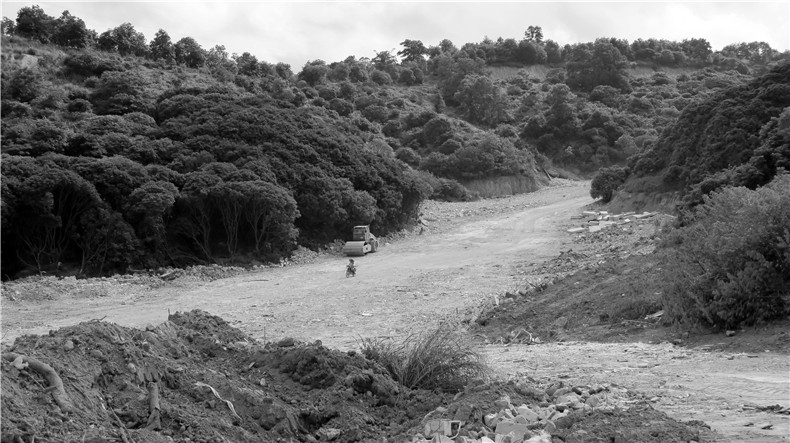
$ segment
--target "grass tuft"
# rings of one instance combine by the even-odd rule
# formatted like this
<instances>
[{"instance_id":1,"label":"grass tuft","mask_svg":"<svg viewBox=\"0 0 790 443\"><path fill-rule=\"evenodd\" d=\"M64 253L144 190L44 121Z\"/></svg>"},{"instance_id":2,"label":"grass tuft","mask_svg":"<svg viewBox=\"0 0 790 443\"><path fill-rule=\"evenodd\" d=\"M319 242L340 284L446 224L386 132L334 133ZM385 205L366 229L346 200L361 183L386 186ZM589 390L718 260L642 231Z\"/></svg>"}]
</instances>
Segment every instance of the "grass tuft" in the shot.
<instances>
[{"instance_id":1,"label":"grass tuft","mask_svg":"<svg viewBox=\"0 0 790 443\"><path fill-rule=\"evenodd\" d=\"M365 357L379 363L402 385L411 389L419 389L438 390L446 392L456 392L461 390L473 380L485 376L489 371L480 354L475 351L473 342L452 322L441 322L434 328L418 334L410 334L400 343L389 339L373 338L360 339L361 351Z\"/></svg>"}]
</instances>

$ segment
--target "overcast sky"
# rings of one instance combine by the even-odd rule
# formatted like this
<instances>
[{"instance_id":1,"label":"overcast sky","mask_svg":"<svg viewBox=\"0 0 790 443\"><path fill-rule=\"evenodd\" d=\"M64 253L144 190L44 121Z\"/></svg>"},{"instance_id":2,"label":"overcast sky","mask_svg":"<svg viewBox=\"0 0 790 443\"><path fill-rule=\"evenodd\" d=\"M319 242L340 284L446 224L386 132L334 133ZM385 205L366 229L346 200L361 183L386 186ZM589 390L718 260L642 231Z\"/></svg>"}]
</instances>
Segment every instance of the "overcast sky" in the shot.
<instances>
[{"instance_id":1,"label":"overcast sky","mask_svg":"<svg viewBox=\"0 0 790 443\"><path fill-rule=\"evenodd\" d=\"M297 73L308 60L322 59L328 63L342 60L349 56L373 57L377 51L402 49L399 43L406 39L420 40L427 46L437 45L442 39L448 38L459 47L468 42L481 42L486 36L496 41L497 37L521 39L528 25L541 26L545 39L552 39L560 44L589 42L601 37L614 37L629 40L654 38L679 41L690 38L706 38L715 51L730 43L763 41L781 52L790 48L790 1L692 2L342 2L110 2L19 2L2 0L2 15L15 20L19 8L38 4L49 16L58 17L65 9L85 21L87 27L100 33L126 22L130 23L150 41L159 29L164 29L174 42L185 36L193 37L205 50L222 44L230 54L248 52L269 63L286 62Z\"/></svg>"}]
</instances>

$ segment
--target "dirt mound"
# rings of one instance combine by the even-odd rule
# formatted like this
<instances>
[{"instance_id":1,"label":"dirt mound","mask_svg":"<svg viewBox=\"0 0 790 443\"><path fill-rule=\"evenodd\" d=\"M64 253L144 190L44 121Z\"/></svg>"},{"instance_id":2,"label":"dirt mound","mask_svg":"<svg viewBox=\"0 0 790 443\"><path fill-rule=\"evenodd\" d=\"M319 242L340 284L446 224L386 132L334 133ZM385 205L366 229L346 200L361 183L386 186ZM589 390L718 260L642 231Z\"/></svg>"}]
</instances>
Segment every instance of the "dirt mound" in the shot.
<instances>
[{"instance_id":1,"label":"dirt mound","mask_svg":"<svg viewBox=\"0 0 790 443\"><path fill-rule=\"evenodd\" d=\"M560 383L545 389L530 381L481 383L455 395L409 389L397 384L381 366L354 351L342 352L325 348L320 342L302 343L288 338L262 345L217 317L199 310L169 315L168 322L138 330L100 321L86 322L41 336L22 336L2 356L2 442L139 442L380 441L410 441L422 431L429 420L447 418L464 421L460 433L470 437L495 436L495 426L484 417L498 411L506 416L497 402L504 397L516 405L526 405L546 416L568 409L550 430L565 441L584 435L612 438L616 429L625 429L624 437L645 441L635 428L653 429L654 435L684 437L694 430L645 408L628 410L622 402L596 409L581 404L558 404L571 389ZM613 425L601 426L598 413ZM544 430L545 419L532 428ZM654 427L644 427L643 418ZM621 424L626 419L635 426ZM614 391L605 398L616 398Z\"/></svg>"},{"instance_id":2,"label":"dirt mound","mask_svg":"<svg viewBox=\"0 0 790 443\"><path fill-rule=\"evenodd\" d=\"M68 441L207 442L311 441L328 435L339 441L357 441L399 434L419 424L419 418L442 402L444 396L399 388L382 368L356 354L329 350L318 343L308 344L287 340L262 346L219 318L200 311L172 314L167 322L141 331L95 320L52 332L46 336L23 336L5 353L2 365L2 442L61 442ZM54 401L51 384L34 369L36 361L49 365L61 381L71 409Z\"/></svg>"}]
</instances>

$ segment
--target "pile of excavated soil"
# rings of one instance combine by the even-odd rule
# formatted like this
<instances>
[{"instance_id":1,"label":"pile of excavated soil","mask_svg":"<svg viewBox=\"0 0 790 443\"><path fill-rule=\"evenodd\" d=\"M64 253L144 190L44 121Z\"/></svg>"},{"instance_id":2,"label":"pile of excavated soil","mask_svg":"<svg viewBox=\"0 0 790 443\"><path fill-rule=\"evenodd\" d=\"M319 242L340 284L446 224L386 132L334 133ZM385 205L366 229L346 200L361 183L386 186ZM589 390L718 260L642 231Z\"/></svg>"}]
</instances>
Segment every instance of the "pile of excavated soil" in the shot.
<instances>
[{"instance_id":1,"label":"pile of excavated soil","mask_svg":"<svg viewBox=\"0 0 790 443\"><path fill-rule=\"evenodd\" d=\"M172 314L167 322L143 331L97 321L52 331L48 336L21 336L2 357L2 442L75 442L134 441L139 443L163 441L198 442L312 441L330 435L341 441L362 441L397 435L418 424L421 417L444 400L444 395L409 390L397 385L381 367L359 355L326 349L319 343L307 344L286 340L263 347L218 317L199 311ZM36 361L49 365L63 383L64 395L58 399L57 390L36 368ZM151 403L154 396L158 397L158 409Z\"/></svg>"},{"instance_id":2,"label":"pile of excavated soil","mask_svg":"<svg viewBox=\"0 0 790 443\"><path fill-rule=\"evenodd\" d=\"M407 389L398 383L379 365L356 352L339 352L315 343L302 343L287 339L263 346L217 317L201 311L171 314L167 322L139 330L100 321L86 322L42 336L21 336L2 356L2 442L146 442L375 441L416 441L429 420L446 418L462 420L461 435L471 438L496 437L497 424L525 407L535 411L530 427L531 431L549 430L555 441L605 441L686 442L694 439L698 428L671 420L644 404L633 404L628 394L606 386L564 386L561 381L547 386L529 382L479 382L456 394Z\"/></svg>"}]
</instances>

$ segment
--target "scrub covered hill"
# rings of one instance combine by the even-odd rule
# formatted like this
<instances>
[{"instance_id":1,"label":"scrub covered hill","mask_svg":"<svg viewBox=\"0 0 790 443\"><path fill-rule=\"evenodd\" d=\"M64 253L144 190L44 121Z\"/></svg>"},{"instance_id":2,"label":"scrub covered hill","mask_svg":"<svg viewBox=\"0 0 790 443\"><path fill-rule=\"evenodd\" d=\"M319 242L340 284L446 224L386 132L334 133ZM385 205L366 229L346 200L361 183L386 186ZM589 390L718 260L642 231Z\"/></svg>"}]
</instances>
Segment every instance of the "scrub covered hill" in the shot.
<instances>
[{"instance_id":1,"label":"scrub covered hill","mask_svg":"<svg viewBox=\"0 0 790 443\"><path fill-rule=\"evenodd\" d=\"M548 175L587 176L602 167L624 164L629 156L650 150L664 127L671 125L686 106L727 86L744 83L788 56L762 44L735 44L714 53L704 38L684 41L603 39L561 47L532 25L522 40L510 38L454 46L448 39L428 48L420 41L405 39L402 52L380 51L372 59L353 57L330 63L314 59L295 74L287 64L262 62L248 52L229 55L221 45L206 50L190 36L174 41L161 29L150 42L128 22L99 34L66 11L56 19L37 6L21 8L15 20L3 18L2 65L2 279L34 272L55 272L76 275L103 275L135 268L231 262L240 264L273 261L288 255L298 244L315 248L347 235L354 224L370 224L377 234L387 234L415 223L424 199L467 200L482 196L533 191L544 184Z\"/></svg>"},{"instance_id":2,"label":"scrub covered hill","mask_svg":"<svg viewBox=\"0 0 790 443\"><path fill-rule=\"evenodd\" d=\"M667 129L651 149L629 160L630 176L623 187L626 192L639 192L653 186L652 191L676 192L684 198L687 206L694 206L702 202L705 195L726 186L743 186L753 190L767 184L782 170L790 170L790 63L784 63L746 84L726 88L704 100L696 101L685 108L674 125Z\"/></svg>"}]
</instances>

